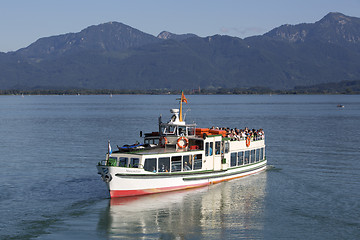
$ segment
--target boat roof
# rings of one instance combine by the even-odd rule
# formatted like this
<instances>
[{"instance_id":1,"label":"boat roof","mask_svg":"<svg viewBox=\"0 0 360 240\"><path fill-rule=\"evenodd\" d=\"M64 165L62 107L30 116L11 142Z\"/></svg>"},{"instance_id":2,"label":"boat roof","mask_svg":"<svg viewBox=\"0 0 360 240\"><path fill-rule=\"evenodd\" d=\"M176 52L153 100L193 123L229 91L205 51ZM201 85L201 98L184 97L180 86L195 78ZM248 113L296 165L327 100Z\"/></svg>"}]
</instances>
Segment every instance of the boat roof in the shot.
<instances>
[{"instance_id":1,"label":"boat roof","mask_svg":"<svg viewBox=\"0 0 360 240\"><path fill-rule=\"evenodd\" d=\"M188 152L204 151L202 150L189 150L191 149L185 150L176 150L176 148L171 146L167 147L155 147L148 149L138 149L131 151L127 152L119 151L115 151L111 154L131 155L149 155L164 154L168 154L173 153L171 154Z\"/></svg>"}]
</instances>

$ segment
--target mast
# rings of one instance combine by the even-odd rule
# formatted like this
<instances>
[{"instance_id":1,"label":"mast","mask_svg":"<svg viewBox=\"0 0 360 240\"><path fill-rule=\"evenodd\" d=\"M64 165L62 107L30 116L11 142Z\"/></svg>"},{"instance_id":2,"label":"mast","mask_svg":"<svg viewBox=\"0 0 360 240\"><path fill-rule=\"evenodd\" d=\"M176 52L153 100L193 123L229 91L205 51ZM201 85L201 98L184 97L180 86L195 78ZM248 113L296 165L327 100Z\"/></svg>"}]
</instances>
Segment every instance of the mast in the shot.
<instances>
[{"instance_id":1,"label":"mast","mask_svg":"<svg viewBox=\"0 0 360 240\"><path fill-rule=\"evenodd\" d=\"M179 120L180 122L184 121L182 119L182 102L183 100L181 96L180 107Z\"/></svg>"},{"instance_id":2,"label":"mast","mask_svg":"<svg viewBox=\"0 0 360 240\"><path fill-rule=\"evenodd\" d=\"M185 102L187 105L187 100L185 96L184 95L183 90L182 92L180 102L180 106L179 121L181 122L183 121L182 114L182 102Z\"/></svg>"}]
</instances>

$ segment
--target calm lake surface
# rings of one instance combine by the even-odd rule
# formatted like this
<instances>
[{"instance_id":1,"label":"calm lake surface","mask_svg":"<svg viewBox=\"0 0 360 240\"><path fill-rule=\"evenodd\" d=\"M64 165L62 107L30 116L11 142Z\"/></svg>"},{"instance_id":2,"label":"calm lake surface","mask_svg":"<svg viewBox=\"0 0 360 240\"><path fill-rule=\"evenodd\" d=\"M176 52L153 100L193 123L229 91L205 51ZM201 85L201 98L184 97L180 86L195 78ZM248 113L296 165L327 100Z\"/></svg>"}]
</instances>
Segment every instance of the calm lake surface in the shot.
<instances>
[{"instance_id":1,"label":"calm lake surface","mask_svg":"<svg viewBox=\"0 0 360 240\"><path fill-rule=\"evenodd\" d=\"M178 108L177 96L115 95L111 98L106 96L0 96L0 239L315 239L360 239L360 96L335 95L331 96L187 96L188 103L185 107L187 122L196 122L199 127L221 126L235 128L263 128L266 136L268 170L255 176L192 190L138 197L110 200L106 187L98 175L95 165L105 157L108 139L114 148L140 140L138 131L149 132L157 130L157 118L161 113L165 121L170 115L169 108ZM345 108L337 108L337 104L344 104Z\"/></svg>"}]
</instances>

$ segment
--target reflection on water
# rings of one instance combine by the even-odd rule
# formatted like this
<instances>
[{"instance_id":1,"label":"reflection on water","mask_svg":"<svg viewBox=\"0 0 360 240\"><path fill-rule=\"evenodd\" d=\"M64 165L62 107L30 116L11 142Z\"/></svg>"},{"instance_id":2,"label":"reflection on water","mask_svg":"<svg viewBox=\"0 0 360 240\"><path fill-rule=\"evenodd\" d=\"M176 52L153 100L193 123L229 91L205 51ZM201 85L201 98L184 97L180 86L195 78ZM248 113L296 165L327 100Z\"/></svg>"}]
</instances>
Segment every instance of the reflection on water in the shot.
<instances>
[{"instance_id":1,"label":"reflection on water","mask_svg":"<svg viewBox=\"0 0 360 240\"><path fill-rule=\"evenodd\" d=\"M98 231L106 234L108 238L143 238L147 239L152 238L211 238L216 239L232 237L236 238L245 237L261 237L261 233L263 228L263 221L264 201L266 190L266 171L259 174L245 178L197 189L145 196L113 199L109 200L109 205L101 215L98 224Z\"/></svg>"}]
</instances>

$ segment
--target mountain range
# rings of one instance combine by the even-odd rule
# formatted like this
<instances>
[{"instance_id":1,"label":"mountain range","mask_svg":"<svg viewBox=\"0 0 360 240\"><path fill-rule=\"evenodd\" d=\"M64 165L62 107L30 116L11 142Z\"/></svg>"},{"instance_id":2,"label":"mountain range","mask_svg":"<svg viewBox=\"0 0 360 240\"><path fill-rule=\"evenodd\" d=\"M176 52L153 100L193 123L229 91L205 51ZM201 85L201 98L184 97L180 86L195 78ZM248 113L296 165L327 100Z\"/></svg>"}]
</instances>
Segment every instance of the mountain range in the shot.
<instances>
[{"instance_id":1,"label":"mountain range","mask_svg":"<svg viewBox=\"0 0 360 240\"><path fill-rule=\"evenodd\" d=\"M25 48L12 52L0 53L0 89L70 89L74 88L91 89L183 89L267 87L273 89L291 89L295 87L330 83L335 82L360 80L360 18L352 17L339 13L329 13L317 22L292 25L283 25L262 35L249 37L244 39L222 35L200 37L194 34L175 34L165 31L156 36L151 35L118 22L110 22L86 28L80 32L42 38Z\"/></svg>"}]
</instances>

